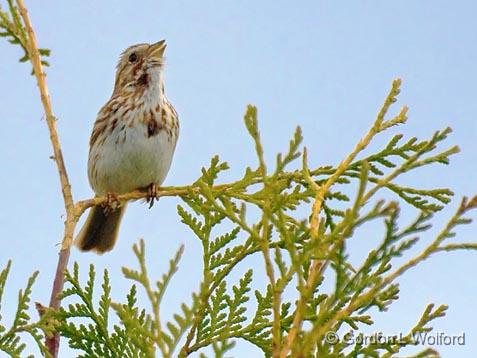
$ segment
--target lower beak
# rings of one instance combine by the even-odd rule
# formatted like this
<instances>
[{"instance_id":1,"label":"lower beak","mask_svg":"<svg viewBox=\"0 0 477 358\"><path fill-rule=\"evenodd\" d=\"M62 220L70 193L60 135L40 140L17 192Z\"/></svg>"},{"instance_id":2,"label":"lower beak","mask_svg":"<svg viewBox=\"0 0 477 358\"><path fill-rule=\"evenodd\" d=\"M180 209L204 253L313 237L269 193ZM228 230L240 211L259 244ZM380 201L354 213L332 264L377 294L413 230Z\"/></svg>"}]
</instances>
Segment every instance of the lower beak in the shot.
<instances>
[{"instance_id":1,"label":"lower beak","mask_svg":"<svg viewBox=\"0 0 477 358\"><path fill-rule=\"evenodd\" d=\"M162 40L158 42L151 45L148 51L148 53L149 57L150 57L160 60L164 57L163 56L166 46L166 44L165 40Z\"/></svg>"}]
</instances>

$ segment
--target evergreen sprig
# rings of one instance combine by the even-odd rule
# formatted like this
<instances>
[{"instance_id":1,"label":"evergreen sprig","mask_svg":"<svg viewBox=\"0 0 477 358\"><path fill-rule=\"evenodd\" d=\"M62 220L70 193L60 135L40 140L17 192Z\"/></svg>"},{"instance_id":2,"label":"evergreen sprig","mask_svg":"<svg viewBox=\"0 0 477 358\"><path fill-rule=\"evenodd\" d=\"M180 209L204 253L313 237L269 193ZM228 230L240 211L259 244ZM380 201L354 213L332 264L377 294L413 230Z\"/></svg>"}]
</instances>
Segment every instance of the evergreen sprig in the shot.
<instances>
[{"instance_id":1,"label":"evergreen sprig","mask_svg":"<svg viewBox=\"0 0 477 358\"><path fill-rule=\"evenodd\" d=\"M23 50L23 54L18 61L24 63L30 61L29 51L26 30L19 12L18 8L15 4L14 0L6 0L7 4L7 8L5 11L0 4L0 37L6 38L9 43L20 46ZM49 66L49 62L47 60L51 53L51 49L39 48L39 52L41 59L41 63L45 66Z\"/></svg>"},{"instance_id":2,"label":"evergreen sprig","mask_svg":"<svg viewBox=\"0 0 477 358\"><path fill-rule=\"evenodd\" d=\"M165 356L173 356L174 350L187 328L191 325L194 309L182 303L180 313L174 315L174 320L166 324L167 331L163 331L159 312L162 299L173 274L177 271L179 262L183 252L182 245L170 262L169 269L155 285L154 289L146 270L145 243L141 240L133 249L139 264L139 270L123 268L124 276L140 285L144 289L151 304L150 312L143 308L139 308L137 304L137 292L136 285L132 286L126 298L126 303L120 303L112 302L110 295L111 290L108 271L104 271L103 278L102 293L96 306L94 302L95 270L91 264L87 282L84 286L80 283L78 263L74 265L73 273L66 272L66 280L69 285L62 293L62 299L77 296L81 302L71 304L66 308L62 308L58 314L59 318L63 322L59 328L63 336L68 338L70 347L82 351L81 357L155 357L157 348ZM87 319L90 323L75 325L75 319ZM115 321L120 323L112 324L110 320L111 313L115 313Z\"/></svg>"},{"instance_id":3,"label":"evergreen sprig","mask_svg":"<svg viewBox=\"0 0 477 358\"><path fill-rule=\"evenodd\" d=\"M27 344L22 340L21 335L23 332L29 334L37 344L43 356L50 357L43 341L46 336L51 334L54 321L50 313L43 313L39 321L33 323L29 314L32 291L32 288L40 272L36 271L28 280L25 289L18 292L18 303L11 326L8 328L2 323L1 304L7 281L11 268L11 261L8 261L7 265L0 273L0 351L4 352L12 357L17 358L23 357L23 351L27 348ZM34 357L32 354L27 357Z\"/></svg>"}]
</instances>

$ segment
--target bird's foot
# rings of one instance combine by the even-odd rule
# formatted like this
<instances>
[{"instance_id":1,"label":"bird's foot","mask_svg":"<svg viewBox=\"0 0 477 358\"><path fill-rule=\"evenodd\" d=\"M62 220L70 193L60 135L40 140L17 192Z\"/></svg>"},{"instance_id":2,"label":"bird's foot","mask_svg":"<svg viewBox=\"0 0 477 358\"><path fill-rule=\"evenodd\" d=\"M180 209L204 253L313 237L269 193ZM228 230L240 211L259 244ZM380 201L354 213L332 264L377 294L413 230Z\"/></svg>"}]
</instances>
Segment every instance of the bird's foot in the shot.
<instances>
[{"instance_id":1,"label":"bird's foot","mask_svg":"<svg viewBox=\"0 0 477 358\"><path fill-rule=\"evenodd\" d=\"M157 195L157 188L156 184L152 183L147 187L147 191L148 193L146 199L146 203L150 204L149 205L149 210L154 205L155 201L158 201L159 199Z\"/></svg>"},{"instance_id":2,"label":"bird's foot","mask_svg":"<svg viewBox=\"0 0 477 358\"><path fill-rule=\"evenodd\" d=\"M105 214L106 215L107 215L111 212L119 208L120 206L120 202L117 197L114 193L107 193L106 196L107 200L103 204L103 210Z\"/></svg>"}]
</instances>

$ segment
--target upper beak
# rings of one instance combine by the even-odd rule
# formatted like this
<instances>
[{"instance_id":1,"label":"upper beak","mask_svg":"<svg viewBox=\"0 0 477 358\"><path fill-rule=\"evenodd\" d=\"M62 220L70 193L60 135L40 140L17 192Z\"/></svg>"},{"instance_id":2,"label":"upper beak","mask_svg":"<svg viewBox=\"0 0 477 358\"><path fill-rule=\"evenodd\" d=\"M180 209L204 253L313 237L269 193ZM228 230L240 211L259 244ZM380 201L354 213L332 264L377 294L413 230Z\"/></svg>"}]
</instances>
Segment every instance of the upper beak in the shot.
<instances>
[{"instance_id":1,"label":"upper beak","mask_svg":"<svg viewBox=\"0 0 477 358\"><path fill-rule=\"evenodd\" d=\"M158 42L151 45L148 51L148 55L153 58L160 60L162 59L166 47L166 43L165 40L162 40Z\"/></svg>"}]
</instances>

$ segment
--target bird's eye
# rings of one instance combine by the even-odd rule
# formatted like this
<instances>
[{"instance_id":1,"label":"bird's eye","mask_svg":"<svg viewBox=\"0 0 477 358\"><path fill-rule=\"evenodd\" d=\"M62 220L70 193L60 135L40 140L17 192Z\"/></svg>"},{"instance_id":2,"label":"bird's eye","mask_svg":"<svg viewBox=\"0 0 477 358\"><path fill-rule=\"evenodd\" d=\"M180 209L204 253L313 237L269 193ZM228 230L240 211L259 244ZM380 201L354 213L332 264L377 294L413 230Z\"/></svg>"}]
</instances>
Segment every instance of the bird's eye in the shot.
<instances>
[{"instance_id":1,"label":"bird's eye","mask_svg":"<svg viewBox=\"0 0 477 358\"><path fill-rule=\"evenodd\" d=\"M136 53L132 53L129 57L129 59L128 57L129 62L133 63L137 61L137 57Z\"/></svg>"}]
</instances>

